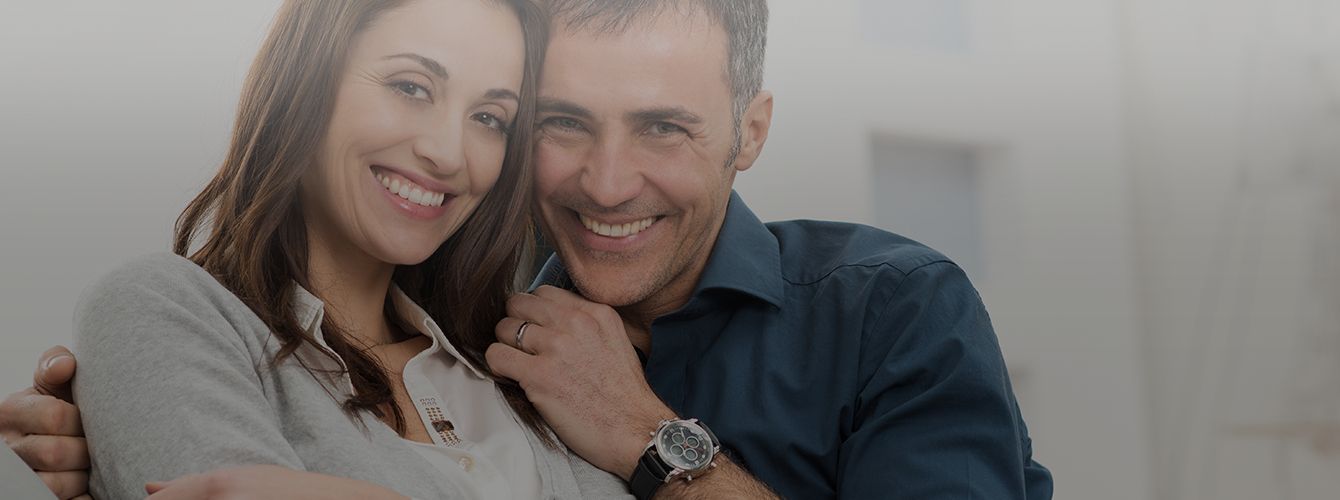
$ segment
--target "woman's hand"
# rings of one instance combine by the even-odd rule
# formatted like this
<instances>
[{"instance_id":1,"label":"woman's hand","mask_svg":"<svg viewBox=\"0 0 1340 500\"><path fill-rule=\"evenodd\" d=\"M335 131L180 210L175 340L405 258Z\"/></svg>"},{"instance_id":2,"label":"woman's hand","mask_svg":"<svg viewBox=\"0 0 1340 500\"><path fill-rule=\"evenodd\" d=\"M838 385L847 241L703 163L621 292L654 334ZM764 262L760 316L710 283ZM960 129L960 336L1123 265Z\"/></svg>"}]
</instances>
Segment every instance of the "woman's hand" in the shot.
<instances>
[{"instance_id":1,"label":"woman's hand","mask_svg":"<svg viewBox=\"0 0 1340 500\"><path fill-rule=\"evenodd\" d=\"M407 498L388 489L366 482L294 470L272 465L260 465L220 469L200 474L190 475L165 482L148 483L145 488L150 500L195 499L231 500L238 499L337 499L341 498L358 499L390 499L401 500Z\"/></svg>"}]
</instances>

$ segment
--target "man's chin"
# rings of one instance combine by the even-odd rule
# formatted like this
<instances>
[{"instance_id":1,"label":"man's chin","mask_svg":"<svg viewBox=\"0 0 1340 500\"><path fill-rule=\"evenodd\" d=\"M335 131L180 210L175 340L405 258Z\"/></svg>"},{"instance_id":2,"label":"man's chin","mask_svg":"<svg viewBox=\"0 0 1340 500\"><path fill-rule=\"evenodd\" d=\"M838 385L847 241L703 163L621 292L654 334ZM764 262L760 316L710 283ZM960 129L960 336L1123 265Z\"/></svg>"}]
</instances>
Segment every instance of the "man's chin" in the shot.
<instances>
[{"instance_id":1,"label":"man's chin","mask_svg":"<svg viewBox=\"0 0 1340 500\"><path fill-rule=\"evenodd\" d=\"M617 308L631 306L644 302L655 290L649 280L626 273L611 272L607 273L587 273L569 269L573 283L581 294L589 300Z\"/></svg>"}]
</instances>

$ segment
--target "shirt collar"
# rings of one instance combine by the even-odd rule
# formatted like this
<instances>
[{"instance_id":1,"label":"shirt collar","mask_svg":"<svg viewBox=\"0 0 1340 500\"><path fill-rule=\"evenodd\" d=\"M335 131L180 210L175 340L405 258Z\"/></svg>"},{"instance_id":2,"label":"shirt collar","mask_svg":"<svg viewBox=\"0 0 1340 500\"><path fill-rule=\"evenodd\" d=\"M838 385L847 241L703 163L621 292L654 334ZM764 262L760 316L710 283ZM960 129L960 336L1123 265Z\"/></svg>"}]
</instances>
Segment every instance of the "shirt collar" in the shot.
<instances>
[{"instance_id":1,"label":"shirt collar","mask_svg":"<svg viewBox=\"0 0 1340 500\"><path fill-rule=\"evenodd\" d=\"M784 282L782 277L780 247L776 238L748 207L737 193L732 191L723 224L705 269L692 295L695 299L708 290L723 290L748 295L767 302L777 307L781 307L784 295ZM547 285L568 289L573 289L573 284L557 253L544 264L531 288Z\"/></svg>"},{"instance_id":2,"label":"shirt collar","mask_svg":"<svg viewBox=\"0 0 1340 500\"><path fill-rule=\"evenodd\" d=\"M420 332L424 332L434 339L435 343L456 360L467 368L471 374L480 379L488 379L488 377L468 361L446 337L436 322L416 303L411 299L397 286L393 284L391 290L393 301L398 314Z\"/></svg>"},{"instance_id":3,"label":"shirt collar","mask_svg":"<svg viewBox=\"0 0 1340 500\"><path fill-rule=\"evenodd\" d=\"M325 340L324 335L320 327L324 319L324 303L317 297L295 282L291 295L299 325L306 331L313 335L319 345L329 350L329 347Z\"/></svg>"},{"instance_id":4,"label":"shirt collar","mask_svg":"<svg viewBox=\"0 0 1340 500\"><path fill-rule=\"evenodd\" d=\"M397 286L392 283L391 290L392 298L397 314L411 326L416 329L415 333L427 334L446 352L463 365L475 376L481 379L488 379L485 375L467 360L445 336L443 332L432 318ZM324 304L321 300L301 286L295 283L292 295L296 314L300 325L315 338L316 342L325 349L330 349L325 339L323 331L320 327L324 318Z\"/></svg>"}]
</instances>

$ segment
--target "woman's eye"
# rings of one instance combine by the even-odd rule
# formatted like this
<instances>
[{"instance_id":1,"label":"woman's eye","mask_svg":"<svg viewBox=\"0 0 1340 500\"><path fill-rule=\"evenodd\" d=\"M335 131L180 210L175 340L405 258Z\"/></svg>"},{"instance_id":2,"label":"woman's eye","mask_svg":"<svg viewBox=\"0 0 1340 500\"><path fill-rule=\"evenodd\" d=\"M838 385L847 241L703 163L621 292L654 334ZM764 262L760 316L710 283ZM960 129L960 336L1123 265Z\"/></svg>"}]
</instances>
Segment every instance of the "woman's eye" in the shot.
<instances>
[{"instance_id":1,"label":"woman's eye","mask_svg":"<svg viewBox=\"0 0 1340 500\"><path fill-rule=\"evenodd\" d=\"M415 83L407 81L392 82L391 87L401 94L414 99L428 100L431 96L427 89Z\"/></svg>"},{"instance_id":2,"label":"woman's eye","mask_svg":"<svg viewBox=\"0 0 1340 500\"><path fill-rule=\"evenodd\" d=\"M509 128L504 121L489 113L476 113L473 118L478 122L483 124L491 129L506 133Z\"/></svg>"}]
</instances>

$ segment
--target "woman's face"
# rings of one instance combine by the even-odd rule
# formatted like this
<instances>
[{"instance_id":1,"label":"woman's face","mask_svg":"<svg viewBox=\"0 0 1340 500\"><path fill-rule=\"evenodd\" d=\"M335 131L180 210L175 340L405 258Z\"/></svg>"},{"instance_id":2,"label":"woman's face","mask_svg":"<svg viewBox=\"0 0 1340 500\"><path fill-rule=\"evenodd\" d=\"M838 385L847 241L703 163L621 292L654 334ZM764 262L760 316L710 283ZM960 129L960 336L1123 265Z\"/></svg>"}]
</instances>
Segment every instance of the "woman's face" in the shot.
<instances>
[{"instance_id":1,"label":"woman's face","mask_svg":"<svg viewBox=\"0 0 1340 500\"><path fill-rule=\"evenodd\" d=\"M357 38L348 56L329 127L313 169L305 176L302 188L306 219L315 242L341 253L356 250L383 262L406 266L424 261L462 225L498 180L505 153L507 135L516 114L523 72L524 42L519 20L507 6L487 0L417 0L385 13Z\"/></svg>"}]
</instances>

